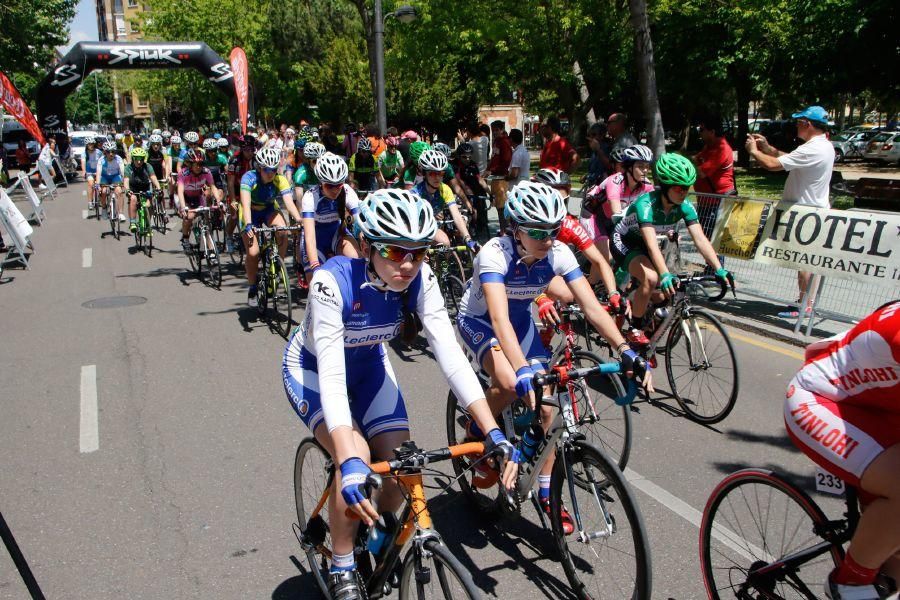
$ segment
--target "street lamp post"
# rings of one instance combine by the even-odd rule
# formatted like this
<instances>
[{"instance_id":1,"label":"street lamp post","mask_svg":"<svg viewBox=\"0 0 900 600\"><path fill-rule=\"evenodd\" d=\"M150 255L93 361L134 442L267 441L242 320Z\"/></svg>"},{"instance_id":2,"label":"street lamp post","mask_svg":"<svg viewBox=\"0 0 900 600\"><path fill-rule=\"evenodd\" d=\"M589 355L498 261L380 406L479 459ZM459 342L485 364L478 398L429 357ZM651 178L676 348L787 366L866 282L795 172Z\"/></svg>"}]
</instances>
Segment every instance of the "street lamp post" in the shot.
<instances>
[{"instance_id":1,"label":"street lamp post","mask_svg":"<svg viewBox=\"0 0 900 600\"><path fill-rule=\"evenodd\" d=\"M413 22L418 16L415 8L407 5L401 6L392 12L382 16L382 0L374 0L374 31L375 53L376 87L376 102L377 122L381 135L384 135L387 128L385 92L384 63L384 29L387 18L394 17L403 23Z\"/></svg>"}]
</instances>

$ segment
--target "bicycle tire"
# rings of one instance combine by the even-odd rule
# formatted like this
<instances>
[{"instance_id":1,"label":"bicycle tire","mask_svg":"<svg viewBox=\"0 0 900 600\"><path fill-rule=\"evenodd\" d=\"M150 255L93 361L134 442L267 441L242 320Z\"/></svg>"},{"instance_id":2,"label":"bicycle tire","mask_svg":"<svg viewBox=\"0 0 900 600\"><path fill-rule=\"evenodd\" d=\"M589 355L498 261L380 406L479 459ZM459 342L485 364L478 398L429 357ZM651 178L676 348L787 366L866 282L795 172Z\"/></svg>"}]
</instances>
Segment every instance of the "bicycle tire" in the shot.
<instances>
[{"instance_id":1,"label":"bicycle tire","mask_svg":"<svg viewBox=\"0 0 900 600\"><path fill-rule=\"evenodd\" d=\"M567 388L577 409L578 417L579 431L584 434L587 442L603 450L623 470L627 464L632 444L632 433L631 412L629 406L618 406L614 400L617 390L612 378L619 378L619 385L625 389L618 375L595 375L580 380L568 382ZM575 351L572 356L572 364L563 366L574 368L590 367L605 362L598 355L586 351ZM555 366L564 362L563 345L551 361L551 365ZM593 390L597 394L589 395L588 390Z\"/></svg>"},{"instance_id":2,"label":"bicycle tire","mask_svg":"<svg viewBox=\"0 0 900 600\"><path fill-rule=\"evenodd\" d=\"M462 297L465 291L465 286L464 282L454 275L448 275L444 283L444 287L445 305L449 316L452 320L457 316L461 303Z\"/></svg>"},{"instance_id":3,"label":"bicycle tire","mask_svg":"<svg viewBox=\"0 0 900 600\"><path fill-rule=\"evenodd\" d=\"M147 250L148 258L152 258L153 248L153 233L152 229L148 225L147 234L146 232L147 238Z\"/></svg>"},{"instance_id":4,"label":"bicycle tire","mask_svg":"<svg viewBox=\"0 0 900 600\"><path fill-rule=\"evenodd\" d=\"M723 479L712 492L705 506L700 527L699 549L703 580L710 599L729 598L793 598L818 597L818 593L811 596L775 594L779 584L796 586L798 581L807 587L822 585L831 570L842 562L844 554L842 546L833 542L815 564L821 568L811 568L802 573L798 567L791 568L792 583L778 582L778 571L771 572L768 577L759 577L750 582L746 576L750 570L772 562L769 558L782 559L786 552L791 553L806 547L805 543L784 548L785 534L792 529L794 534L806 529L816 542L823 540L815 534L814 528L825 524L828 520L819 506L804 492L773 472L762 469L749 468L738 471ZM761 490L756 488L749 496L741 487L754 485L767 486L769 499L773 490L783 493L788 499L784 504L784 523L777 515L757 513L751 529L715 521L721 508L723 518L728 507L733 518L738 518L728 494L740 492L739 504L749 508L752 502L760 510ZM792 527L788 511L793 502L810 521L810 527L805 528L805 519L801 518L796 527ZM728 563L728 567L714 567L712 542L714 538L722 544L722 550L714 549ZM771 523L773 528L771 542L764 538L755 544L745 538L749 535L764 537ZM745 569L734 557L739 555L750 564ZM728 585L718 585L717 572L721 572ZM763 556L780 546L779 556ZM809 585L804 582L801 576L808 579ZM750 593L757 589L760 595ZM727 555L723 550L731 550Z\"/></svg>"},{"instance_id":5,"label":"bicycle tire","mask_svg":"<svg viewBox=\"0 0 900 600\"><path fill-rule=\"evenodd\" d=\"M272 310L272 317L276 329L283 338L287 339L291 330L292 320L292 300L290 282L283 259L276 253L274 259L274 276L272 282L271 306Z\"/></svg>"},{"instance_id":6,"label":"bicycle tire","mask_svg":"<svg viewBox=\"0 0 900 600\"><path fill-rule=\"evenodd\" d=\"M629 485L615 463L599 449L579 440L564 450L565 456L558 456L551 477L550 508L551 528L561 556L561 561L568 580L578 598L612 597L639 600L650 599L652 591L652 564L646 530L640 510ZM612 511L609 515L613 531L607 537L596 537L588 543L580 540L578 531L566 537L561 520L561 509L564 494L568 501L566 505L575 518L569 483L566 479L565 461L572 466L574 490L584 492L578 495L578 512L583 524L590 528L592 522L588 522L588 507L595 506L604 526L608 528L605 510ZM590 569L601 581L584 581L579 565L590 564ZM608 590L610 577L626 575L626 583L617 590ZM629 554L627 548L612 550L600 546L613 540L633 548L633 554ZM598 587L601 582L605 588L602 592ZM581 548L588 548L585 553L578 552ZM604 503L599 502L602 494ZM587 536L594 531L586 531Z\"/></svg>"},{"instance_id":7,"label":"bicycle tire","mask_svg":"<svg viewBox=\"0 0 900 600\"><path fill-rule=\"evenodd\" d=\"M207 248L204 254L203 259L206 265L209 275L210 284L217 289L221 289L222 276L219 251L217 246L214 242L211 247ZM211 253L213 260L209 257Z\"/></svg>"},{"instance_id":8,"label":"bicycle tire","mask_svg":"<svg viewBox=\"0 0 900 600\"><path fill-rule=\"evenodd\" d=\"M301 441L295 454L294 473L294 484L295 504L301 536L321 536L322 547L330 551L331 543L327 517L328 509L327 505L321 510L324 517L310 524L309 515L317 504L316 490L324 490L326 486L331 486L334 475L334 467L325 451L313 437L307 437ZM314 547L304 546L307 562L320 590L325 598L329 598L328 582L329 558ZM324 475L320 482L319 475Z\"/></svg>"},{"instance_id":9,"label":"bicycle tire","mask_svg":"<svg viewBox=\"0 0 900 600\"><path fill-rule=\"evenodd\" d=\"M717 331L724 343L724 350L730 358L730 365L710 367L717 369L729 369L734 376L730 391L710 379L721 379L706 368L694 368L691 363L697 361L692 359L692 342L685 337L681 326L686 317L678 318L673 322L667 335L665 359L666 371L671 392L681 408L691 420L704 424L713 424L724 420L735 406L739 390L739 375L737 359L734 349L726 330L716 317L704 310L692 309L687 319L706 321L711 330ZM695 396L705 389L713 390L709 383L715 383L727 397L724 406L716 410L706 411L701 410L708 405L702 400L697 400ZM687 350L688 355L685 362L689 372L700 373L710 373L696 387L697 392L692 392L695 386L690 382L685 387L685 382L679 382L674 367L682 364L678 353L683 350ZM715 346L702 342L702 350L711 364L718 363L719 355ZM683 339L685 348L678 345Z\"/></svg>"},{"instance_id":10,"label":"bicycle tire","mask_svg":"<svg viewBox=\"0 0 900 600\"><path fill-rule=\"evenodd\" d=\"M430 569L430 582L419 581L416 572L416 564L418 557L415 549L409 551L404 559L399 588L399 600L425 600L435 598L467 598L471 600L480 600L481 596L480 590L475 586L471 575L462 565L441 540L433 538L426 540L423 544L430 556L433 565ZM449 589L451 576L457 580L456 592ZM427 593L436 587L435 593Z\"/></svg>"},{"instance_id":11,"label":"bicycle tire","mask_svg":"<svg viewBox=\"0 0 900 600\"><path fill-rule=\"evenodd\" d=\"M463 495L479 512L494 514L501 512L505 499L501 498L498 485L482 489L475 487L473 483L474 471L472 464L475 458L464 456L451 459L452 467ZM468 416L468 412L460 406L454 393L451 389L448 393L446 413L446 422L448 446L452 446L463 442L464 435L458 419L464 421Z\"/></svg>"},{"instance_id":12,"label":"bicycle tire","mask_svg":"<svg viewBox=\"0 0 900 600\"><path fill-rule=\"evenodd\" d=\"M190 271L195 274L200 274L199 255L196 254L192 244L191 247L187 252L186 250L185 253L189 261L190 267Z\"/></svg>"},{"instance_id":13,"label":"bicycle tire","mask_svg":"<svg viewBox=\"0 0 900 600\"><path fill-rule=\"evenodd\" d=\"M257 312L260 318L264 318L266 314L268 305L268 285L265 258L263 254L263 263L257 271L257 297L258 303L257 308Z\"/></svg>"}]
</instances>

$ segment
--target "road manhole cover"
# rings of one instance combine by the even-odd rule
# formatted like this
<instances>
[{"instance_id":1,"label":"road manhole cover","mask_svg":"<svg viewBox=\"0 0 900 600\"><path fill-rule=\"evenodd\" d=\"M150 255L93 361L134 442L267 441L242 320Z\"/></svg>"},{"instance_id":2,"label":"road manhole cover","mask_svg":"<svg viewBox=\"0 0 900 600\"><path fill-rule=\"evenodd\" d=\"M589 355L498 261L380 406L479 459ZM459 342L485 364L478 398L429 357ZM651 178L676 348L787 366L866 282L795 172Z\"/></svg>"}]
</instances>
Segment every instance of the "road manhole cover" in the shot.
<instances>
[{"instance_id":1,"label":"road manhole cover","mask_svg":"<svg viewBox=\"0 0 900 600\"><path fill-rule=\"evenodd\" d=\"M147 298L139 296L116 296L112 297L106 297L93 299L83 303L81 307L92 309L101 309L125 307L139 305L147 302Z\"/></svg>"}]
</instances>

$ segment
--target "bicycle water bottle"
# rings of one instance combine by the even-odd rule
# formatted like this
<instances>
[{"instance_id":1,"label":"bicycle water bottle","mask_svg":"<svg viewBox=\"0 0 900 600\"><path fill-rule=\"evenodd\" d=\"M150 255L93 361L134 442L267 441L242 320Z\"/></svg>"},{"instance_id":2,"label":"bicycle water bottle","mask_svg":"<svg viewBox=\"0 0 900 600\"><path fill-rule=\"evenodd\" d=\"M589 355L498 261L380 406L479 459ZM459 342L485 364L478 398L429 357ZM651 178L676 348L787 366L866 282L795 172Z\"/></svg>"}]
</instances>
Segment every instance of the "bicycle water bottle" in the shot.
<instances>
[{"instance_id":1,"label":"bicycle water bottle","mask_svg":"<svg viewBox=\"0 0 900 600\"><path fill-rule=\"evenodd\" d=\"M526 430L519 445L519 450L522 458L521 462L530 464L538 452L539 447L544 438L544 432L539 423L533 423L528 430Z\"/></svg>"},{"instance_id":2,"label":"bicycle water bottle","mask_svg":"<svg viewBox=\"0 0 900 600\"><path fill-rule=\"evenodd\" d=\"M377 557L381 554L389 540L392 533L396 528L396 518L394 514L390 512L386 512L381 514L378 520L377 519L369 532L367 544L367 549L373 556Z\"/></svg>"}]
</instances>

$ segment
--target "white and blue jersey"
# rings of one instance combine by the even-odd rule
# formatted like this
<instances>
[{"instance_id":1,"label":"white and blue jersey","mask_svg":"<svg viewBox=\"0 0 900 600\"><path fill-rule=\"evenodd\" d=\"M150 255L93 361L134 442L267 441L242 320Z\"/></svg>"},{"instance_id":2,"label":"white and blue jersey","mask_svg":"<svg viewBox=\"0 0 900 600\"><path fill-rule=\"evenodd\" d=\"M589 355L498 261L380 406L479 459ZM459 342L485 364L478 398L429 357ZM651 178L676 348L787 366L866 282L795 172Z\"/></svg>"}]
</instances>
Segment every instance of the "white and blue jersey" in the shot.
<instances>
[{"instance_id":1,"label":"white and blue jersey","mask_svg":"<svg viewBox=\"0 0 900 600\"><path fill-rule=\"evenodd\" d=\"M381 291L369 283L366 260L339 256L328 260L311 279L306 317L289 342L283 358L283 381L287 396L294 409L311 431L324 421L329 432L340 426L358 424L367 439L389 431L408 430L409 424L405 406L383 344L399 334L405 308L419 315L430 347L451 388L465 407L484 396L480 384L457 342L435 276L425 264L406 292Z\"/></svg>"},{"instance_id":2,"label":"white and blue jersey","mask_svg":"<svg viewBox=\"0 0 900 600\"><path fill-rule=\"evenodd\" d=\"M316 247L318 255L316 260L321 264L336 253L339 240L347 231L338 214L338 203L340 196L336 200L332 200L323 193L321 186L317 185L304 193L301 200L301 215L303 219L310 218L315 220ZM359 208L359 198L355 191L348 185L344 184L341 193L344 197L345 209L350 215L355 216ZM304 269L308 271L311 263L307 254L305 242L301 239L301 259Z\"/></svg>"},{"instance_id":3,"label":"white and blue jersey","mask_svg":"<svg viewBox=\"0 0 900 600\"><path fill-rule=\"evenodd\" d=\"M531 312L531 304L538 295L544 291L552 279L558 275L570 282L583 276L575 256L568 246L555 240L550 251L546 257L528 266L522 261L511 235L490 239L474 260L472 279L468 283L460 305L457 323L463 341L471 357L481 366L486 350L498 344L491 321L483 289L485 283L504 283L508 304L509 317L527 359L532 363L545 363L548 357L535 328Z\"/></svg>"},{"instance_id":4,"label":"white and blue jersey","mask_svg":"<svg viewBox=\"0 0 900 600\"><path fill-rule=\"evenodd\" d=\"M99 183L102 185L111 185L123 182L124 168L124 160L116 154L113 161L109 161L106 156L101 157L98 163L98 167L100 171L100 179Z\"/></svg>"},{"instance_id":5,"label":"white and blue jersey","mask_svg":"<svg viewBox=\"0 0 900 600\"><path fill-rule=\"evenodd\" d=\"M94 177L96 173L98 162L104 156L100 149L95 148L93 151L86 151L84 156L85 164L85 171L89 177Z\"/></svg>"}]
</instances>

